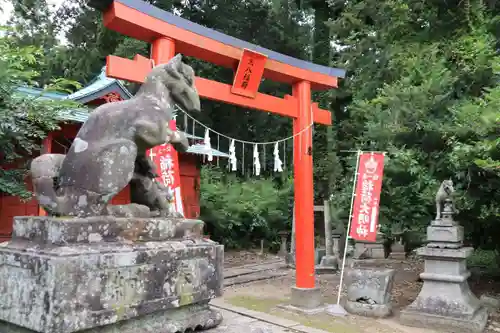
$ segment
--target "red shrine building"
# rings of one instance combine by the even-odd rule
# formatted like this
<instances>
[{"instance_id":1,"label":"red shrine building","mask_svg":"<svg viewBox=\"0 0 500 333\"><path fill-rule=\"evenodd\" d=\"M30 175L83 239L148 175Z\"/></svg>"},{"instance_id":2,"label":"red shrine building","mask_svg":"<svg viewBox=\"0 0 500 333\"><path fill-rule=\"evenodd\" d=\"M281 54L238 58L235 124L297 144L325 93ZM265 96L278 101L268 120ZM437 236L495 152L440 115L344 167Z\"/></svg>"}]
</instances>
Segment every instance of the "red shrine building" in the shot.
<instances>
[{"instance_id":1,"label":"red shrine building","mask_svg":"<svg viewBox=\"0 0 500 333\"><path fill-rule=\"evenodd\" d=\"M43 144L43 153L51 153L66 154L82 124L86 121L90 112L95 108L106 103L130 99L133 96L119 80L106 77L104 68L99 76L88 85L75 93L68 95L58 93L44 92L40 89L25 87L18 88L18 93L31 96L56 100L69 99L86 106L80 109L64 111L60 115L61 122L59 130L49 133ZM181 193L185 216L189 218L196 218L200 215L199 190L201 156L206 155L206 149L204 145L196 143L204 138L184 133L190 140L191 146L187 152L179 154L179 162L181 189ZM26 202L4 193L0 193L0 242L10 239L12 231L13 216L45 215L35 198ZM113 198L112 204L125 204L130 203L130 190L128 186ZM211 152L214 158L227 158L229 155L213 148ZM26 181L28 189L32 189L29 177Z\"/></svg>"}]
</instances>

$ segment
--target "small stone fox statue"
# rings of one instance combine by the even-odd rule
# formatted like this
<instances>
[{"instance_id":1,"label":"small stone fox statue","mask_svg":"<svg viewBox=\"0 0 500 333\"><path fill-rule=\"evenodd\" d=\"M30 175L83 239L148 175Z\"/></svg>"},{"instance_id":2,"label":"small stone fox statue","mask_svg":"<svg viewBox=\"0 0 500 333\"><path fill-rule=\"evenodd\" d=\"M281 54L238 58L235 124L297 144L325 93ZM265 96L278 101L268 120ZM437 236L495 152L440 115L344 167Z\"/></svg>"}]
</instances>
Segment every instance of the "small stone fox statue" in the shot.
<instances>
[{"instance_id":1,"label":"small stone fox statue","mask_svg":"<svg viewBox=\"0 0 500 333\"><path fill-rule=\"evenodd\" d=\"M150 159L136 159L134 174L130 182L131 203L139 204L149 207L153 217L154 216L169 217L171 216L180 217L182 216L171 209L171 204L173 200L173 194L169 192L167 188L157 180L158 175L155 166Z\"/></svg>"},{"instance_id":2,"label":"small stone fox statue","mask_svg":"<svg viewBox=\"0 0 500 333\"><path fill-rule=\"evenodd\" d=\"M66 155L54 154L46 154L34 159L31 164L31 172L35 194L40 204L50 215L63 216L80 216L105 215L107 205L114 196L127 186L134 174L136 159L146 159L146 150L165 143L171 143L177 151L184 152L190 147L187 139L180 132L170 130L169 123L172 119L174 103L187 111L200 111L200 99L194 84L195 75L191 67L183 63L181 55L177 55L167 63L154 67L148 75L137 94L129 100L102 105L90 113L88 120L83 124Z\"/></svg>"},{"instance_id":3,"label":"small stone fox statue","mask_svg":"<svg viewBox=\"0 0 500 333\"><path fill-rule=\"evenodd\" d=\"M444 180L441 184L436 195L436 216L435 220L437 220L441 219L442 208L446 200L449 199L451 200L454 192L453 181L451 180Z\"/></svg>"}]
</instances>

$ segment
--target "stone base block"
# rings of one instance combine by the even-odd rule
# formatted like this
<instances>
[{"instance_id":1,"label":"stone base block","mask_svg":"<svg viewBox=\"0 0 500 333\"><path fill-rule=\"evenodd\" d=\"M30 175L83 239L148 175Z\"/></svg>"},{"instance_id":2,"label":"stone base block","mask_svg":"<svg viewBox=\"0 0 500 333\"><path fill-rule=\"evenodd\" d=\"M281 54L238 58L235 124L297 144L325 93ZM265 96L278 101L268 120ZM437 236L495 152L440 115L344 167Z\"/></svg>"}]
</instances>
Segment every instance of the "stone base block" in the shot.
<instances>
[{"instance_id":1,"label":"stone base block","mask_svg":"<svg viewBox=\"0 0 500 333\"><path fill-rule=\"evenodd\" d=\"M371 250L371 255L370 257L374 259L385 259L385 250L383 246L379 247L373 248Z\"/></svg>"},{"instance_id":2,"label":"stone base block","mask_svg":"<svg viewBox=\"0 0 500 333\"><path fill-rule=\"evenodd\" d=\"M320 265L317 265L315 269L316 273L321 274L330 274L334 273L338 271L338 261L337 257L333 256L329 256L325 255L322 259Z\"/></svg>"},{"instance_id":3,"label":"stone base block","mask_svg":"<svg viewBox=\"0 0 500 333\"><path fill-rule=\"evenodd\" d=\"M442 244L442 242L440 246L435 246L431 244L433 246L427 246L416 249L417 254L425 259L444 261L455 261L461 259L465 259L469 257L475 250L471 247L453 248L449 246L454 244L448 244L447 247L440 247Z\"/></svg>"},{"instance_id":4,"label":"stone base block","mask_svg":"<svg viewBox=\"0 0 500 333\"><path fill-rule=\"evenodd\" d=\"M318 265L320 264L322 259L326 254L326 249L324 248L316 248L315 251L315 264Z\"/></svg>"},{"instance_id":5,"label":"stone base block","mask_svg":"<svg viewBox=\"0 0 500 333\"><path fill-rule=\"evenodd\" d=\"M315 273L319 275L320 274L334 274L339 271L337 266L326 266L318 265L316 266L315 267Z\"/></svg>"},{"instance_id":6,"label":"stone base block","mask_svg":"<svg viewBox=\"0 0 500 333\"><path fill-rule=\"evenodd\" d=\"M406 253L402 252L391 252L390 256L389 254L389 259L396 260L402 260L400 261L406 260Z\"/></svg>"},{"instance_id":7,"label":"stone base block","mask_svg":"<svg viewBox=\"0 0 500 333\"><path fill-rule=\"evenodd\" d=\"M367 242L357 241L355 245L355 249L353 257L356 259L385 259L385 251L384 247L383 242Z\"/></svg>"},{"instance_id":8,"label":"stone base block","mask_svg":"<svg viewBox=\"0 0 500 333\"><path fill-rule=\"evenodd\" d=\"M295 253L287 253L287 255L285 257L285 262L288 267L295 267Z\"/></svg>"},{"instance_id":9,"label":"stone base block","mask_svg":"<svg viewBox=\"0 0 500 333\"><path fill-rule=\"evenodd\" d=\"M389 256L390 259L397 260L404 260L406 259L406 255L404 245L401 244L396 241L391 246L391 252Z\"/></svg>"},{"instance_id":10,"label":"stone base block","mask_svg":"<svg viewBox=\"0 0 500 333\"><path fill-rule=\"evenodd\" d=\"M180 332L210 329L219 325L223 319L222 314L218 310L211 308L206 304L197 304L184 306L179 308L162 311L152 314L123 321L97 328L86 330L85 333L131 333L144 332L167 333L176 333ZM0 332L19 333L37 333L35 331L4 322L0 322Z\"/></svg>"},{"instance_id":11,"label":"stone base block","mask_svg":"<svg viewBox=\"0 0 500 333\"><path fill-rule=\"evenodd\" d=\"M15 217L13 240L0 246L0 320L24 327L28 332L51 333L70 333L79 331L121 333L123 329L103 329L109 325L133 327L135 322L163 316L168 320L182 317L186 325L204 325L203 319L198 323L194 317L198 314L213 314L207 309L209 300L222 294L223 276L223 246L209 240L188 236L183 232L204 222L181 219L126 219L105 217L98 223L99 217L80 219L37 217ZM215 322L216 315L209 315L214 318L205 325ZM172 332L165 329L150 332ZM1 328L0 332L12 332ZM150 319L152 323L158 319Z\"/></svg>"},{"instance_id":12,"label":"stone base block","mask_svg":"<svg viewBox=\"0 0 500 333\"><path fill-rule=\"evenodd\" d=\"M351 301L347 300L345 306L346 311L352 314L368 317L381 318L387 317L391 315L392 311L392 304L371 304L356 302Z\"/></svg>"},{"instance_id":13,"label":"stone base block","mask_svg":"<svg viewBox=\"0 0 500 333\"><path fill-rule=\"evenodd\" d=\"M336 256L330 255L325 255L322 259L320 263L320 266L328 267L335 266L333 267L338 267L338 259Z\"/></svg>"},{"instance_id":14,"label":"stone base block","mask_svg":"<svg viewBox=\"0 0 500 333\"><path fill-rule=\"evenodd\" d=\"M426 272L421 274L424 283L419 294L416 299L401 312L401 322L410 326L429 328L455 333L461 332L466 333L482 332L486 325L488 317L487 310L480 301L471 291L467 282L468 272L463 272L459 275L455 274L441 274L437 273L432 269L454 268L461 268L465 267L465 259L460 262L448 262L444 261L434 264L426 261ZM455 264L450 267L450 263Z\"/></svg>"},{"instance_id":15,"label":"stone base block","mask_svg":"<svg viewBox=\"0 0 500 333\"><path fill-rule=\"evenodd\" d=\"M459 223L456 221L452 219L438 219L440 220L435 220L431 221L431 225L434 226L439 226L450 227L459 226Z\"/></svg>"},{"instance_id":16,"label":"stone base block","mask_svg":"<svg viewBox=\"0 0 500 333\"><path fill-rule=\"evenodd\" d=\"M286 310L290 310L307 314L314 314L324 312L326 308L326 306L323 302L321 293L320 288L310 288L306 289L294 287L292 287L291 292L291 297L290 304L285 304L277 306Z\"/></svg>"},{"instance_id":17,"label":"stone base block","mask_svg":"<svg viewBox=\"0 0 500 333\"><path fill-rule=\"evenodd\" d=\"M456 243L434 242L430 242L425 246L428 248L432 248L451 249L459 249L463 247L463 243Z\"/></svg>"},{"instance_id":18,"label":"stone base block","mask_svg":"<svg viewBox=\"0 0 500 333\"><path fill-rule=\"evenodd\" d=\"M430 225L432 226L427 227L427 241L434 243L459 243L461 246L464 238L464 228L461 226L448 227L446 226L434 226Z\"/></svg>"},{"instance_id":19,"label":"stone base block","mask_svg":"<svg viewBox=\"0 0 500 333\"><path fill-rule=\"evenodd\" d=\"M441 332L458 333L480 333L484 331L486 327L488 319L488 314L486 309L482 306L475 314L472 318L466 318L448 317L437 315L406 310L401 311L399 320L401 324L408 326L436 330Z\"/></svg>"},{"instance_id":20,"label":"stone base block","mask_svg":"<svg viewBox=\"0 0 500 333\"><path fill-rule=\"evenodd\" d=\"M492 310L496 310L500 308L500 299L499 299L496 297L486 295L482 295L480 298L480 302L487 308L491 309Z\"/></svg>"},{"instance_id":21,"label":"stone base block","mask_svg":"<svg viewBox=\"0 0 500 333\"><path fill-rule=\"evenodd\" d=\"M191 238L201 239L204 225L204 221L180 218L123 218L111 216L95 216L83 218L75 217L59 217L28 216L14 218L12 239L29 241L38 244L65 246L69 244L109 243L114 242L138 242L165 241L174 239Z\"/></svg>"},{"instance_id":22,"label":"stone base block","mask_svg":"<svg viewBox=\"0 0 500 333\"><path fill-rule=\"evenodd\" d=\"M346 281L347 287L347 300L354 303L378 304L381 305L390 303L390 297L393 286L395 271L394 269L367 269L360 268L347 270L347 277Z\"/></svg>"}]
</instances>

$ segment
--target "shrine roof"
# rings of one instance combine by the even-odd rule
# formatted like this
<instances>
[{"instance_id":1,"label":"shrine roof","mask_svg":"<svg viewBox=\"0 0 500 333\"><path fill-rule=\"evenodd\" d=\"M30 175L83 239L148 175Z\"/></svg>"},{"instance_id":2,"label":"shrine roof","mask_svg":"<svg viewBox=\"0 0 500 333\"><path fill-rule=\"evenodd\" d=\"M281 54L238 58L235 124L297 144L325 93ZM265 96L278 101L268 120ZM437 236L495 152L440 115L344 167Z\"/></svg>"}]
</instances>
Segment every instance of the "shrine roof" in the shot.
<instances>
[{"instance_id":1,"label":"shrine roof","mask_svg":"<svg viewBox=\"0 0 500 333\"><path fill-rule=\"evenodd\" d=\"M50 92L40 88L35 87L21 86L20 86L16 88L16 92L20 95L36 97L40 98L42 100L59 100L64 99L68 95L64 93L54 92Z\"/></svg>"},{"instance_id":2,"label":"shrine roof","mask_svg":"<svg viewBox=\"0 0 500 333\"><path fill-rule=\"evenodd\" d=\"M85 108L81 108L83 109L76 109L60 111L58 117L60 120L65 121L72 121L82 123L86 121L88 119L89 113L92 110Z\"/></svg>"},{"instance_id":3,"label":"shrine roof","mask_svg":"<svg viewBox=\"0 0 500 333\"><path fill-rule=\"evenodd\" d=\"M105 73L106 67L103 67L100 74L90 82L90 84L71 94L57 92L47 91L43 89L35 87L21 86L15 90L21 95L36 97L46 100L59 100L66 99L73 100L82 104L85 104L113 92L118 93L124 100L129 99L133 96L119 80L107 77Z\"/></svg>"},{"instance_id":4,"label":"shrine roof","mask_svg":"<svg viewBox=\"0 0 500 333\"><path fill-rule=\"evenodd\" d=\"M100 74L88 85L81 89L65 97L83 104L84 104L104 96L112 92L118 93L123 100L129 99L133 96L120 81L116 79L107 77L105 73L106 67L103 67Z\"/></svg>"}]
</instances>

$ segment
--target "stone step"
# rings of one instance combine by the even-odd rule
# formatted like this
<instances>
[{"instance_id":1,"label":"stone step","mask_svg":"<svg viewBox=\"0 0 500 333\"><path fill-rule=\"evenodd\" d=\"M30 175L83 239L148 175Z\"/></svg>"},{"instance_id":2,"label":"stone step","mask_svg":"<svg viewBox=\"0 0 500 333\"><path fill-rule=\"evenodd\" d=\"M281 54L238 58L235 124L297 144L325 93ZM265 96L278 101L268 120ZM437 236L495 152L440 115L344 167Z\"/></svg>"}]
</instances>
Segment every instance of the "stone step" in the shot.
<instances>
[{"instance_id":1,"label":"stone step","mask_svg":"<svg viewBox=\"0 0 500 333\"><path fill-rule=\"evenodd\" d=\"M262 264L254 264L237 267L227 269L224 273L226 279L244 275L267 271L282 268L287 266L282 260L278 260L280 261L275 261Z\"/></svg>"},{"instance_id":2,"label":"stone step","mask_svg":"<svg viewBox=\"0 0 500 333\"><path fill-rule=\"evenodd\" d=\"M258 281L270 279L280 277L287 275L287 271L276 271L269 270L265 271L260 271L249 274L241 275L230 278L224 278L224 287L226 287L243 284Z\"/></svg>"},{"instance_id":3,"label":"stone step","mask_svg":"<svg viewBox=\"0 0 500 333\"><path fill-rule=\"evenodd\" d=\"M249 268L257 266L265 265L270 264L278 264L283 262L283 258L275 258L271 259L264 260L261 262L256 262L249 264L237 266L234 266L227 268L230 269Z\"/></svg>"}]
</instances>

